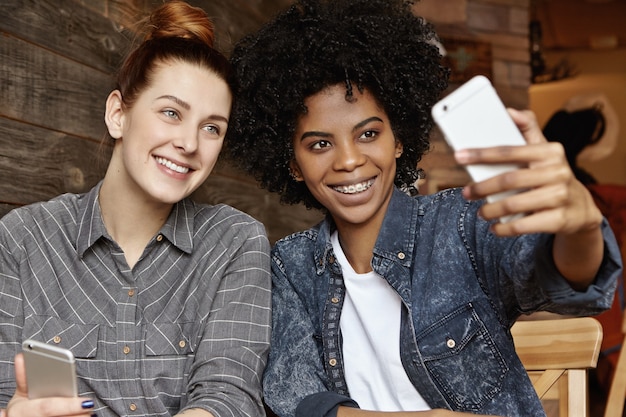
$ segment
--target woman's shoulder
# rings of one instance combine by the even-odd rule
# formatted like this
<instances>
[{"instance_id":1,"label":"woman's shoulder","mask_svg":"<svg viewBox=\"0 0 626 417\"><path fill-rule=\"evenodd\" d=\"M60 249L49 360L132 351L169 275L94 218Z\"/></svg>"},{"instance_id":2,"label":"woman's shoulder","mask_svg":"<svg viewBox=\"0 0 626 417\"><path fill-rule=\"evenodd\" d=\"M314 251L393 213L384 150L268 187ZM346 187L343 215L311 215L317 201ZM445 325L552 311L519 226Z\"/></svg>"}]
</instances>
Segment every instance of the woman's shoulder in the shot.
<instances>
[{"instance_id":1,"label":"woman's shoulder","mask_svg":"<svg viewBox=\"0 0 626 417\"><path fill-rule=\"evenodd\" d=\"M295 261L299 267L307 268L310 266L309 262L316 258L315 257L324 253L330 245L329 240L331 224L325 219L308 229L295 232L284 237L275 242L272 248L272 257L275 262L282 264L288 261Z\"/></svg>"},{"instance_id":2,"label":"woman's shoulder","mask_svg":"<svg viewBox=\"0 0 626 417\"><path fill-rule=\"evenodd\" d=\"M227 220L230 222L238 222L261 223L251 215L239 209L224 203L213 204L196 202L191 200L184 200L185 204L193 210L195 219L202 221L203 219L212 218L219 221Z\"/></svg>"},{"instance_id":3,"label":"woman's shoulder","mask_svg":"<svg viewBox=\"0 0 626 417\"><path fill-rule=\"evenodd\" d=\"M28 225L37 224L55 219L64 223L70 219L75 220L79 209L80 202L85 195L79 194L66 193L58 196L46 201L37 202L15 208L3 216L0 221L5 227L9 225Z\"/></svg>"},{"instance_id":4,"label":"woman's shoulder","mask_svg":"<svg viewBox=\"0 0 626 417\"><path fill-rule=\"evenodd\" d=\"M475 214L485 201L481 200L470 201L465 199L462 194L462 188L456 187L441 190L432 194L415 196L415 198L420 208L421 214L425 216L439 216L443 215L456 217L461 216L465 216L469 214Z\"/></svg>"},{"instance_id":5,"label":"woman's shoulder","mask_svg":"<svg viewBox=\"0 0 626 417\"><path fill-rule=\"evenodd\" d=\"M279 247L284 246L291 246L295 244L305 245L310 244L314 244L317 242L321 229L329 226L324 219L318 223L310 228L294 232L290 234L285 236L277 241L274 245Z\"/></svg>"},{"instance_id":6,"label":"woman's shoulder","mask_svg":"<svg viewBox=\"0 0 626 417\"><path fill-rule=\"evenodd\" d=\"M221 203L215 205L203 203L198 203L187 199L185 207L189 207L193 213L195 227L194 228L197 232L219 229L223 233L227 234L232 233L240 234L244 233L257 235L260 234L266 235L264 226L260 221L249 214L241 210L229 205Z\"/></svg>"}]
</instances>

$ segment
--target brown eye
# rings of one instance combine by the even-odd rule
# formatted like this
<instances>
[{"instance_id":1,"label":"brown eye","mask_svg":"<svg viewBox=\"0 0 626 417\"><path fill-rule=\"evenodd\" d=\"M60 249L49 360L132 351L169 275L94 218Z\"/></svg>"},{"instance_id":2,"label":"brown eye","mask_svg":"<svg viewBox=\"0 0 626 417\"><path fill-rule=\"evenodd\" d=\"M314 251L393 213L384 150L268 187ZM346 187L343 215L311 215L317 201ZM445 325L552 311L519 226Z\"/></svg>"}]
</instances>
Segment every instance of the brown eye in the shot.
<instances>
[{"instance_id":1,"label":"brown eye","mask_svg":"<svg viewBox=\"0 0 626 417\"><path fill-rule=\"evenodd\" d=\"M316 142L311 145L311 149L318 150L329 147L331 143L325 140L321 140Z\"/></svg>"}]
</instances>

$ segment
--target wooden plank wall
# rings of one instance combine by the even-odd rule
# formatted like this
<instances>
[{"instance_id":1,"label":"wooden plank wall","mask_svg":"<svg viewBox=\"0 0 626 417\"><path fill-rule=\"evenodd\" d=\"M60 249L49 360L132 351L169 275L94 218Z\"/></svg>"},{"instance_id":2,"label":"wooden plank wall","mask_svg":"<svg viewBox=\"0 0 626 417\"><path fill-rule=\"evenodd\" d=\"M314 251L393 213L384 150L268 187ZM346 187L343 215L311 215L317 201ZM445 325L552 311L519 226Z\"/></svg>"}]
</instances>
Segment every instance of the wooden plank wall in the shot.
<instances>
[{"instance_id":1,"label":"wooden plank wall","mask_svg":"<svg viewBox=\"0 0 626 417\"><path fill-rule=\"evenodd\" d=\"M3 0L0 25L0 217L15 207L48 199L65 192L84 192L97 183L105 172L111 147L103 141L105 129L103 114L106 96L113 87L113 75L132 38L132 34L127 28L160 2L154 0ZM194 195L196 200L210 203L225 202L253 215L265 224L272 242L289 233L309 226L322 218L318 212L305 210L302 206L281 206L277 197L260 189L253 180L221 161L205 184ZM271 15L288 4L290 0L190 0L192 4L202 7L214 18L218 35L218 47L228 55L233 44L246 33L255 29Z\"/></svg>"}]
</instances>

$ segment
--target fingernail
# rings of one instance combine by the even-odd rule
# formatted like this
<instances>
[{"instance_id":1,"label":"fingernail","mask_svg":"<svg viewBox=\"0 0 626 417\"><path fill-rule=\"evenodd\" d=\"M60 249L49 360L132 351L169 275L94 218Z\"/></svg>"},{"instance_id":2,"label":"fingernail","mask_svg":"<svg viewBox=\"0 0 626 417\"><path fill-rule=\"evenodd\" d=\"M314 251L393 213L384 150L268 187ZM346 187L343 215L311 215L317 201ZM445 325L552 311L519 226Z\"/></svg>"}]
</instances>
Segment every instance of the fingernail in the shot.
<instances>
[{"instance_id":1,"label":"fingernail","mask_svg":"<svg viewBox=\"0 0 626 417\"><path fill-rule=\"evenodd\" d=\"M94 407L94 401L90 400L84 400L81 405L83 409L89 409Z\"/></svg>"},{"instance_id":2,"label":"fingernail","mask_svg":"<svg viewBox=\"0 0 626 417\"><path fill-rule=\"evenodd\" d=\"M470 154L468 150L459 150L455 152L454 151L454 156L457 162L459 163L463 163L468 161Z\"/></svg>"}]
</instances>

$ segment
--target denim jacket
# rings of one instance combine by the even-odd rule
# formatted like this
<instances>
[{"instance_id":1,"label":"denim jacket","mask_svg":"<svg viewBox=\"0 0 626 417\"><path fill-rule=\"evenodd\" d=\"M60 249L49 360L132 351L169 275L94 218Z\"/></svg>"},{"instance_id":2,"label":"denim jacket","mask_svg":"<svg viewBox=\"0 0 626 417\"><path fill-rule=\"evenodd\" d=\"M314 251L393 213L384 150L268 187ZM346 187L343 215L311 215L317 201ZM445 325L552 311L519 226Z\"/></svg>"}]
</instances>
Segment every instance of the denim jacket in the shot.
<instances>
[{"instance_id":1,"label":"denim jacket","mask_svg":"<svg viewBox=\"0 0 626 417\"><path fill-rule=\"evenodd\" d=\"M497 237L490 232L488 223L476 215L481 203L464 201L459 190L446 190L435 195L410 197L395 189L374 249L372 268L396 290L402 301L400 356L409 379L431 407L502 416L545 416L544 412L524 369L515 352L509 328L520 315L540 310L579 315L593 315L610 308L617 277L621 270L621 260L616 241L606 221L602 225L605 242L605 253L601 268L593 284L584 292L575 292L557 270L551 256L552 235L536 234L510 238ZM358 406L350 397L344 376L341 333L339 324L345 288L340 267L333 253L330 237L334 227L328 217L314 228L288 236L276 243L272 253L273 288L273 331L269 362L264 375L264 395L267 403L279 417L334 416L338 405Z\"/></svg>"}]
</instances>

